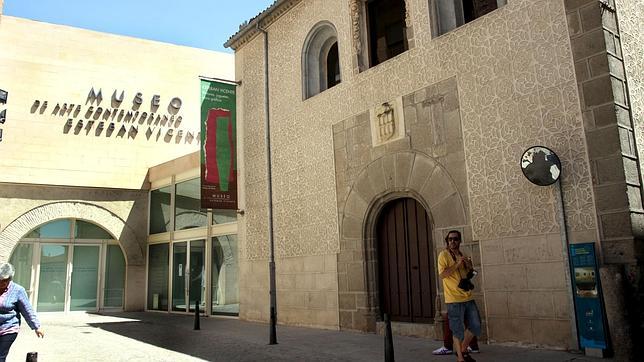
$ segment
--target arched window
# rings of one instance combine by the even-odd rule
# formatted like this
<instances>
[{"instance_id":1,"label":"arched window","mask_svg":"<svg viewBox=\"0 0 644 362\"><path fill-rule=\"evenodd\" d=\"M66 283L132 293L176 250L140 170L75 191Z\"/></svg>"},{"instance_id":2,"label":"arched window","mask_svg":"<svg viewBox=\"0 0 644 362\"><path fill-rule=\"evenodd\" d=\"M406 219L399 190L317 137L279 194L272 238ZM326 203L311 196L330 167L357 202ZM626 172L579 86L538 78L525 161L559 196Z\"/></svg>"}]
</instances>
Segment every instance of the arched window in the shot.
<instances>
[{"instance_id":1,"label":"arched window","mask_svg":"<svg viewBox=\"0 0 644 362\"><path fill-rule=\"evenodd\" d=\"M12 253L10 260L16 270L14 280L26 289L38 312L85 311L94 311L114 308L122 309L124 305L125 287L125 258L117 240L107 231L98 225L79 219L58 219L41 225L27 233L17 244Z\"/></svg>"},{"instance_id":2,"label":"arched window","mask_svg":"<svg viewBox=\"0 0 644 362\"><path fill-rule=\"evenodd\" d=\"M304 100L319 93L340 83L341 81L337 33L333 25L327 22L322 22L314 26L307 37L304 45L302 57L303 94Z\"/></svg>"}]
</instances>

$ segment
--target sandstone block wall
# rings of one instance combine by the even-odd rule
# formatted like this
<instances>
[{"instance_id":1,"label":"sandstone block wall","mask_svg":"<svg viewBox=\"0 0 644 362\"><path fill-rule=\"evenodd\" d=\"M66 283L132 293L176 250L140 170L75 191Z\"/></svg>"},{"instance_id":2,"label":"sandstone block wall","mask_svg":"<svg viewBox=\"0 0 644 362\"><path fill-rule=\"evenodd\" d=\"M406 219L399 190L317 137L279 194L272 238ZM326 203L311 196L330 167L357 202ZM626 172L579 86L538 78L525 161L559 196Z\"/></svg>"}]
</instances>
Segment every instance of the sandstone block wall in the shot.
<instances>
[{"instance_id":1,"label":"sandstone block wall","mask_svg":"<svg viewBox=\"0 0 644 362\"><path fill-rule=\"evenodd\" d=\"M572 241L597 241L596 218L580 102L564 1L508 1L508 5L440 37L432 37L430 1L407 0L408 20L413 28L414 48L375 67L359 72L350 5L346 0L301 1L268 26L271 132L275 194L275 222L278 257L338 254L338 281L341 305L356 302L352 311L340 309L340 326L346 321L358 326L368 325L360 308L370 302L366 292L369 278L363 267L344 269L370 252L361 236L363 220L352 216L352 226L346 228L339 205L350 205L355 212L369 203L349 201L351 187L363 188L349 181L368 169L357 167L367 162L370 127L362 127L363 114L398 97L413 95L446 79L455 78L459 104L460 130L464 150L460 156L439 161L441 167L463 159L465 168L445 167L463 207L462 224L470 240L478 241L484 275L482 288L488 313L489 339L496 341L512 341L562 347L570 347L569 304L563 297L565 288L554 274L564 268L563 256L556 253L554 236L559 234L554 189L534 186L523 177L519 165L520 155L530 146L543 145L555 150L563 162L564 199ZM240 222L240 237L246 238L245 252L252 261L267 258L266 216L266 173L264 148L263 39L261 35L251 39L237 50L237 79L244 81L238 108L243 110L240 144L243 150L246 214ZM342 83L306 100L301 98L299 61L305 38L316 23L329 20L337 28ZM379 157L421 148L433 140L419 122L404 138L379 152ZM522 238L532 238L547 251L528 261L516 250L527 243ZM405 114L406 120L427 118L419 113L426 110L411 107ZM346 165L337 155L341 147L361 157L348 158ZM414 169L403 155L399 164L411 173ZM537 302L531 297L550 293L554 296ZM492 298L500 303L491 307L487 294L488 282ZM555 327L562 327L560 335L548 334ZM392 192L396 189L385 182L386 189ZM530 326L514 333L507 333L526 325ZM293 238L286 230L298 230ZM509 296L516 294L522 297L511 301ZM341 294L345 283L350 293ZM399 160L391 155L394 165Z\"/></svg>"},{"instance_id":2,"label":"sandstone block wall","mask_svg":"<svg viewBox=\"0 0 644 362\"><path fill-rule=\"evenodd\" d=\"M0 29L0 77L3 89L8 91L7 120L2 126L3 134L0 150L4 156L0 161L0 182L66 185L140 189L144 185L148 168L199 149L199 75L214 76L229 79L233 77L233 55L62 26L2 15ZM92 88L97 92L102 90L102 101L90 103L88 96ZM182 103L177 113L169 104L174 97L180 98ZM119 111L138 113L137 119L118 116ZM124 92L123 101L116 104L112 98L116 89L116 99ZM152 105L154 95L159 95L159 107ZM141 93L141 104L136 108L136 93ZM138 126L137 134L131 129ZM175 122L169 122L174 114Z\"/></svg>"}]
</instances>

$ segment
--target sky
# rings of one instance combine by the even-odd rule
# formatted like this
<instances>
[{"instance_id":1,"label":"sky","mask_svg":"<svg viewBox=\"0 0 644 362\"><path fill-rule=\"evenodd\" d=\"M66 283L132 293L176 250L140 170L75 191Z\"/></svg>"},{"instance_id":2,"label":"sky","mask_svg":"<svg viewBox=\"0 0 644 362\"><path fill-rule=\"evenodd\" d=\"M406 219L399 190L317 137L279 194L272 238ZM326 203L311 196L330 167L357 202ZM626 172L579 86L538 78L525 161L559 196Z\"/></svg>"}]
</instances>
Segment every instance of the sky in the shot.
<instances>
[{"instance_id":1,"label":"sky","mask_svg":"<svg viewBox=\"0 0 644 362\"><path fill-rule=\"evenodd\" d=\"M231 49L224 48L223 44L238 30L241 23L250 19L270 6L275 0L100 0L4 0L3 14L23 18L110 33L160 41L169 43L232 53Z\"/></svg>"}]
</instances>

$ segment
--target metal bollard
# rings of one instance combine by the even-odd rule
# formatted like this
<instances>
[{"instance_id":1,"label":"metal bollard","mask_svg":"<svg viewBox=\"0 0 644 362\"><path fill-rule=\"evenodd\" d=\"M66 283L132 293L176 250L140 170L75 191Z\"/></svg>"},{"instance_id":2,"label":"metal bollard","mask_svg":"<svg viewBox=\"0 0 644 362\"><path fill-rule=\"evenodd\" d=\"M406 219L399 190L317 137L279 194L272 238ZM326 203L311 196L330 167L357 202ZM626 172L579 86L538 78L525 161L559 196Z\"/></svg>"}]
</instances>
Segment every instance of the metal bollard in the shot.
<instances>
[{"instance_id":1,"label":"metal bollard","mask_svg":"<svg viewBox=\"0 0 644 362\"><path fill-rule=\"evenodd\" d=\"M26 362L37 362L38 358L38 353L36 352L28 352L26 356Z\"/></svg>"},{"instance_id":2,"label":"metal bollard","mask_svg":"<svg viewBox=\"0 0 644 362\"><path fill-rule=\"evenodd\" d=\"M277 343L276 334L276 312L274 307L272 307L270 311L270 320L269 333L270 331L269 340L269 344L272 345L279 344Z\"/></svg>"},{"instance_id":3,"label":"metal bollard","mask_svg":"<svg viewBox=\"0 0 644 362\"><path fill-rule=\"evenodd\" d=\"M385 330L385 362L395 362L394 353L393 339L392 337L391 322L387 313L384 314Z\"/></svg>"},{"instance_id":4,"label":"metal bollard","mask_svg":"<svg viewBox=\"0 0 644 362\"><path fill-rule=\"evenodd\" d=\"M198 298L195 302L195 315L194 326L194 330L200 330L200 326L199 311L199 301Z\"/></svg>"}]
</instances>

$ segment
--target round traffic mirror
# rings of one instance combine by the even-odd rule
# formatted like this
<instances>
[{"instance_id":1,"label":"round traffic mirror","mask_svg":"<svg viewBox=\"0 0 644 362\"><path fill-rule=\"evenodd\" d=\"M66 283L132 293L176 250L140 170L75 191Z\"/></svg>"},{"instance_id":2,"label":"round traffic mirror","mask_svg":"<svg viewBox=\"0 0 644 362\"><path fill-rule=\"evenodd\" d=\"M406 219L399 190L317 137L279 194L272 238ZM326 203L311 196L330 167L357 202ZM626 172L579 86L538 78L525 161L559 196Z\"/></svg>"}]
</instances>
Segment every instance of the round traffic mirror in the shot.
<instances>
[{"instance_id":1,"label":"round traffic mirror","mask_svg":"<svg viewBox=\"0 0 644 362\"><path fill-rule=\"evenodd\" d=\"M521 166L524 176L532 183L539 186L547 186L553 184L559 179L561 172L561 162L555 152L544 146L534 146L527 149L523 154L521 158Z\"/></svg>"}]
</instances>

